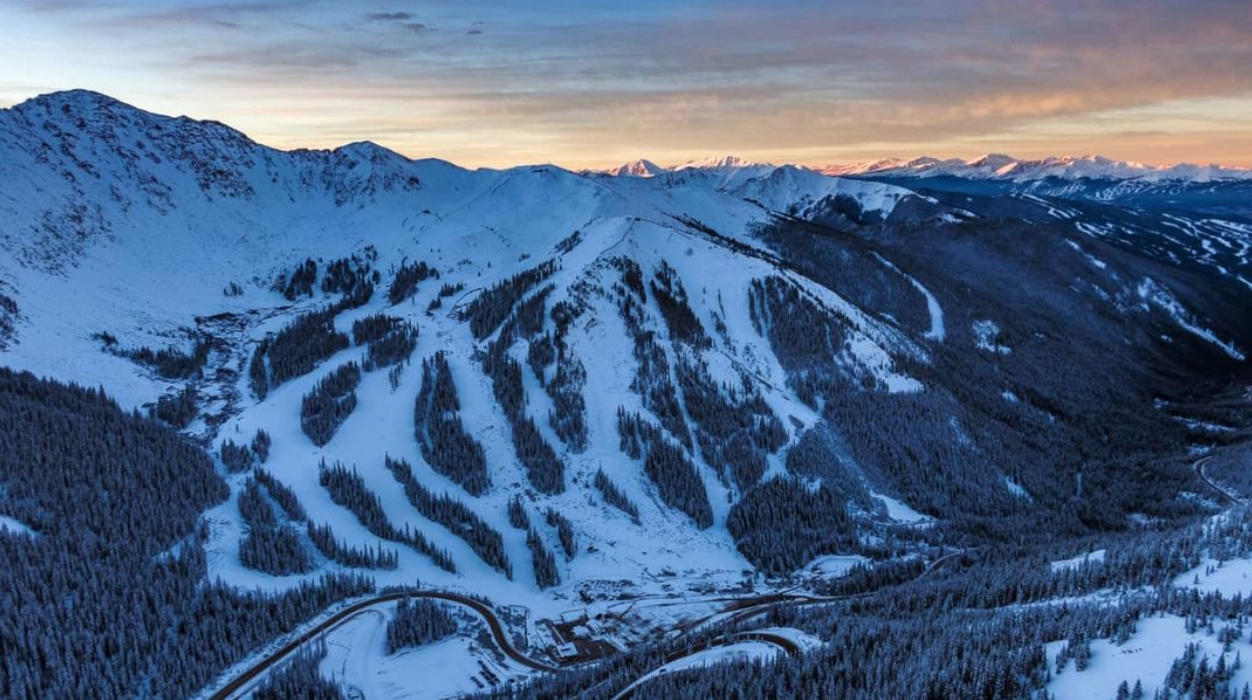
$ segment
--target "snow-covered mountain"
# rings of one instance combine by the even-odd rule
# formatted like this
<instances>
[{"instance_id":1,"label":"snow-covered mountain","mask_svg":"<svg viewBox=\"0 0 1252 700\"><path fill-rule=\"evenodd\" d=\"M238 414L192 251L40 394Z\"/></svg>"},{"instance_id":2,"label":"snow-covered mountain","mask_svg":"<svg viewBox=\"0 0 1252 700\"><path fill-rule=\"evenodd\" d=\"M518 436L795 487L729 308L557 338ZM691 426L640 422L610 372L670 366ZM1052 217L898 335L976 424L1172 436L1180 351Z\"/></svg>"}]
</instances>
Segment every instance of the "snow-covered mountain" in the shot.
<instances>
[{"instance_id":1,"label":"snow-covered mountain","mask_svg":"<svg viewBox=\"0 0 1252 700\"><path fill-rule=\"evenodd\" d=\"M89 91L40 96L0 113L0 364L107 390L126 407L149 410L209 448L232 496L206 512L208 574L245 589L288 590L326 571L362 570L380 585L426 585L520 607L518 627L535 648L590 655L627 647L717 612L708 600L826 585L857 563L907 567L939 559L951 544L1013 543L1041 532L1087 533L1135 526L1197 507L1191 473L1168 461L1204 428L1183 412L1247 365L1252 224L1181 211L1155 218L1110 204L1083 207L1043 195L940 192L859 177L725 158L664 169L642 160L607 173L574 173L550 165L471 171L437 160L413 160L366 142L329 150L277 151L221 124L155 115ZM309 565L276 572L282 553L257 554L247 511L257 490L300 503L305 516L283 515ZM1021 162L990 157L963 167L1008 178ZM671 596L696 603L683 617L660 603ZM394 564L359 567L371 555Z\"/></svg>"},{"instance_id":2,"label":"snow-covered mountain","mask_svg":"<svg viewBox=\"0 0 1252 700\"><path fill-rule=\"evenodd\" d=\"M894 356L922 351L897 328L859 312L829 291L778 267L749 233L779 212L796 212L832 196L846 198L883 218L910 193L894 186L844 181L786 168L764 177L724 178L696 170L669 183L587 177L549 166L470 171L434 160L413 161L366 142L328 151L277 151L220 124L150 114L95 93L78 91L42 96L0 113L0 208L4 219L0 265L14 312L5 363L85 384L103 384L127 405L148 404L184 385L135 363L116 348L189 348L193 338L213 338L208 367L197 381L200 417L187 429L213 444L263 428L273 436L272 471L352 542L372 539L351 514L331 503L310 466L324 460L357 466L399 522L422 528L482 585L536 590L522 531L512 530L502 515L511 496L534 493L536 514L559 503L592 551L560 567L568 584L666 567L700 579L739 574L747 565L724 526L730 508L747 489L710 456L694 463L711 507L713 527L659 501L641 464L619 450L618 411L659 411L640 390L638 333L659 334L669 374L689 365L692 379L752 387L723 395L724 401L763 401L786 442L819 420L812 407L799 400L749 312L754 280L776 276L786 288L804 289L821 308L837 309L851 346L837 349L851 376L903 391L918 384L895 367ZM336 366L361 358L362 346L343 350L259 398L243 372L261 340L335 297L319 288L327 264L356 255L378 274L377 291L368 304L340 313L334 323L342 331L375 312L411 320L420 330L420 342L398 390L389 387L385 371L367 375L358 391L359 406L327 446L314 445L300 430L301 399ZM526 413L564 464L563 495L534 492L512 445L515 438L478 355L496 334L476 338L462 314L484 290L516 283L517 275L549 261L557 265L536 291L555 286L541 306L575 315L561 324L544 314L541 330L508 346L523 359L545 334L562 342L559 356L525 371ZM477 497L427 466L410 425L424 359L445 351L464 407L461 416L490 459L493 489ZM508 536L516 584L487 566L456 536L413 513L383 465L386 455L407 459L434 486L479 503L482 515ZM643 273L643 294L659 283L691 310L708 343L690 347L666 331L667 307L635 308L620 295L626 260ZM213 562L247 586L281 583L238 566L237 518L223 509ZM554 376L579 395L587 436L574 443L548 425L558 395ZM605 518L592 477L602 468L639 507L642 526ZM420 260L439 275L397 306L383 293L400 267ZM309 294L286 298L273 289L307 258L318 261L318 279ZM456 584L459 579L409 551L395 577ZM762 470L783 469L777 445L756 455Z\"/></svg>"},{"instance_id":3,"label":"snow-covered mountain","mask_svg":"<svg viewBox=\"0 0 1252 700\"><path fill-rule=\"evenodd\" d=\"M1070 180L1080 179L1139 180L1156 183L1165 181L1203 183L1221 180L1252 180L1252 170L1233 168L1213 164L1205 165L1186 163L1155 165L1110 159L1102 156L1056 156L1039 159L1020 159L1001 154L988 154L972 159L938 159L930 157L911 159L889 159L859 163L829 165L818 169L821 173L838 176L866 176L928 178L944 176L971 179L1001 179L1020 183L1051 178Z\"/></svg>"},{"instance_id":4,"label":"snow-covered mountain","mask_svg":"<svg viewBox=\"0 0 1252 700\"><path fill-rule=\"evenodd\" d=\"M615 168L605 171L608 174L619 177L653 177L669 170L646 159L638 159L621 165Z\"/></svg>"},{"instance_id":5,"label":"snow-covered mountain","mask_svg":"<svg viewBox=\"0 0 1252 700\"><path fill-rule=\"evenodd\" d=\"M920 157L912 159L892 158L864 162L840 163L806 169L834 177L870 176L900 178L928 178L945 177L1000 180L1023 183L1051 178L1062 179L1137 180L1153 183L1169 182L1198 183L1252 179L1252 170L1212 164L1183 163L1158 165L1116 160L1097 155L1069 156L1054 156L1038 159L1021 159L1002 154L988 154L971 159ZM780 167L769 163L756 162L729 155L692 161L669 167L662 166L645 159L636 160L602 172L619 177L654 177L663 173L693 170L721 173L744 171L759 174Z\"/></svg>"}]
</instances>

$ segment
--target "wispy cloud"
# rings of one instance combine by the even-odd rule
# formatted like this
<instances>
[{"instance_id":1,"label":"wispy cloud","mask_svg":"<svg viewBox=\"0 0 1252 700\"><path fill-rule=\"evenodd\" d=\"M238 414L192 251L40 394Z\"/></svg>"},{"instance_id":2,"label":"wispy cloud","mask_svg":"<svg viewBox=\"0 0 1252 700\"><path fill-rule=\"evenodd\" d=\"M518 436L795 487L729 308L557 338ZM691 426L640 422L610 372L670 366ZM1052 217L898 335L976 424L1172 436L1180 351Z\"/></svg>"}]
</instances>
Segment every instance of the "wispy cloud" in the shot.
<instances>
[{"instance_id":1,"label":"wispy cloud","mask_svg":"<svg viewBox=\"0 0 1252 700\"><path fill-rule=\"evenodd\" d=\"M162 3L62 1L29 6L24 13L55 34L73 37L84 58L138 44L146 89L167 100L166 85L185 85L202 95L214 118L233 121L262 139L296 146L371 137L412 153L479 162L555 159L577 166L635 153L677 158L714 151L801 155L811 160L917 148L946 153L1002 136L1031 149L1047 147L1031 134L1056 138L1051 150L1068 150L1087 123L1115 121L1125 128L1105 131L1112 154L1152 160L1154 139L1174 150L1171 127L1153 109L1162 104L1202 104L1252 95L1252 14L1244 0L1055 0L1027 3L927 0L848 4L801 0L771 3L640 0L630 5L553 0L521 7L503 0L453 4L422 1L364 9L321 0ZM1195 149L1252 162L1252 125L1214 121L1212 142ZM1201 123L1222 117L1203 108L1193 115ZM1188 131L1193 143L1204 138L1201 128ZM1120 143L1144 152L1119 152Z\"/></svg>"},{"instance_id":2,"label":"wispy cloud","mask_svg":"<svg viewBox=\"0 0 1252 700\"><path fill-rule=\"evenodd\" d=\"M414 17L411 13L400 11L395 12L374 12L366 14L366 18L375 21L401 21L410 20Z\"/></svg>"}]
</instances>

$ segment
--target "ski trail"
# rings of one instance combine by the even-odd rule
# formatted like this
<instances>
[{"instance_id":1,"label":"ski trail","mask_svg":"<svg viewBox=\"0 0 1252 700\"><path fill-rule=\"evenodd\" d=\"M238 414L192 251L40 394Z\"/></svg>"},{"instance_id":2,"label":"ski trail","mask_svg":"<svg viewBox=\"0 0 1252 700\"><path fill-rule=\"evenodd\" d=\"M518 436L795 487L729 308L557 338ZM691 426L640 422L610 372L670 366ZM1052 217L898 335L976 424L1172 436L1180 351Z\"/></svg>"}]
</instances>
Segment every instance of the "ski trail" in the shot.
<instances>
[{"instance_id":1,"label":"ski trail","mask_svg":"<svg viewBox=\"0 0 1252 700\"><path fill-rule=\"evenodd\" d=\"M874 256L883 264L904 277L925 297L930 318L930 328L923 336L941 343L946 339L946 332L943 311L937 300L929 290L916 279L903 271L875 251Z\"/></svg>"}]
</instances>

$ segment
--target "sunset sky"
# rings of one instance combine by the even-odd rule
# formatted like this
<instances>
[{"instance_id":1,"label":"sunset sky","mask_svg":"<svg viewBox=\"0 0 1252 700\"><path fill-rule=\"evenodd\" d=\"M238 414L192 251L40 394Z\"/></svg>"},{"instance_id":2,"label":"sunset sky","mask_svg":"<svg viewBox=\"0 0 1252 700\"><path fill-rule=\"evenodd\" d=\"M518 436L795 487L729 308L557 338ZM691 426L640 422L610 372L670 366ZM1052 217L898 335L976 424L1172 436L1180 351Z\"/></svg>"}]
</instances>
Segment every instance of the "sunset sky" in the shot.
<instances>
[{"instance_id":1,"label":"sunset sky","mask_svg":"<svg viewBox=\"0 0 1252 700\"><path fill-rule=\"evenodd\" d=\"M318 0L172 1L0 0L0 107L46 92L78 87L96 90L152 111L224 121L266 144L281 147L329 147L369 139L413 157L440 157L468 166L552 162L571 168L607 166L643 156L664 164L728 153L755 159L816 165L897 156L967 157L998 151L1022 157L1091 153L1155 163L1190 161L1252 166L1252 2L1245 0L882 1L862 2L775 0L771 3L667 1L536 0L532 2L326 2Z\"/></svg>"}]
</instances>

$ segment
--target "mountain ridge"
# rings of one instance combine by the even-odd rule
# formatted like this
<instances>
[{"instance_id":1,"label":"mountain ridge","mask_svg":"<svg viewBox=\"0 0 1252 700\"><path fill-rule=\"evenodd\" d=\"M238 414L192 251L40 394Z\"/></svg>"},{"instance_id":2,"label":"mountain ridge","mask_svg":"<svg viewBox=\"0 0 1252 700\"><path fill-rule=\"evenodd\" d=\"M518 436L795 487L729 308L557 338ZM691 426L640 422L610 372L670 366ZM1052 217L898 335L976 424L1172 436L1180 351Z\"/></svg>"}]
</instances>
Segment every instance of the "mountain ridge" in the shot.
<instances>
[{"instance_id":1,"label":"mountain ridge","mask_svg":"<svg viewBox=\"0 0 1252 700\"><path fill-rule=\"evenodd\" d=\"M213 450L215 463L242 497L250 457L238 443L264 431L268 476L313 518L292 534L309 572L278 575L262 570L236 497L206 512L208 573L238 587L283 590L319 572L352 570L376 551L395 567L368 571L380 585L427 584L526 605L536 617L554 618L573 601L697 592L776 591L834 557L885 564L927 556L954 542L1008 541L1049 528L1084 533L1134 527L1136 515L1196 514L1193 474L1167 460L1193 430L1154 402L1180 403L1242 367L1252 338L1242 303L1251 287L1245 245L1252 226L1180 212L1154 220L1110 204L1089 205L1041 196L942 195L882 182L728 158L632 177L540 166L469 170L437 160L412 160L366 142L326 151L272 150L225 126L153 115L91 93L73 93L0 114L0 330L8 328L0 362L87 386L105 386L125 408L147 410ZM1123 474L1143 476L1124 490Z\"/></svg>"}]
</instances>

